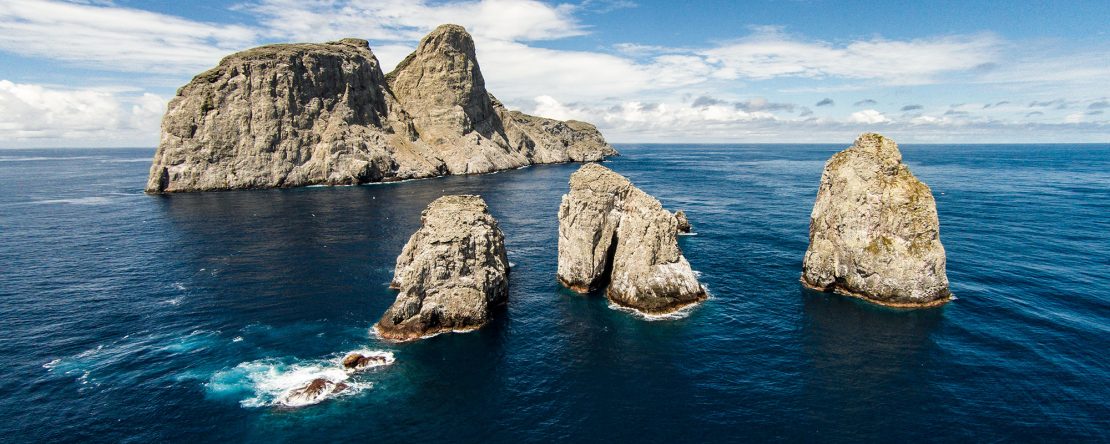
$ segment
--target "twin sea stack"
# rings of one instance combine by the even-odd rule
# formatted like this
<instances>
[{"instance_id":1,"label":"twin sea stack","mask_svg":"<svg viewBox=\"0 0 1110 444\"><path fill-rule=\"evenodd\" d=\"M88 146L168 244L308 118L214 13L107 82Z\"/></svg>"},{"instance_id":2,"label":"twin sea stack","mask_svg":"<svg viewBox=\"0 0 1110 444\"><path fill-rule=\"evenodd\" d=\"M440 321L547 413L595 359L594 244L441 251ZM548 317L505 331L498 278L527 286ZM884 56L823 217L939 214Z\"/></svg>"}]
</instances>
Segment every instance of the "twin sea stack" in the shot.
<instances>
[{"instance_id":1,"label":"twin sea stack","mask_svg":"<svg viewBox=\"0 0 1110 444\"><path fill-rule=\"evenodd\" d=\"M483 173L535 164L601 160L616 153L594 126L583 122L546 119L505 109L486 89L471 36L459 25L442 25L420 41L418 48L386 76L365 40L350 39L318 44L280 44L263 46L231 55L178 90L164 117L160 141L145 190L152 193L366 183L459 174Z\"/></svg>"},{"instance_id":2,"label":"twin sea stack","mask_svg":"<svg viewBox=\"0 0 1110 444\"><path fill-rule=\"evenodd\" d=\"M649 314L664 314L673 312L706 299L707 295L678 246L679 219L663 208L658 200L632 185L628 179L600 165L588 163L571 175L569 193L563 197L559 212L558 264L557 278L564 286L581 293L604 288L609 299L615 304Z\"/></svg>"}]
</instances>

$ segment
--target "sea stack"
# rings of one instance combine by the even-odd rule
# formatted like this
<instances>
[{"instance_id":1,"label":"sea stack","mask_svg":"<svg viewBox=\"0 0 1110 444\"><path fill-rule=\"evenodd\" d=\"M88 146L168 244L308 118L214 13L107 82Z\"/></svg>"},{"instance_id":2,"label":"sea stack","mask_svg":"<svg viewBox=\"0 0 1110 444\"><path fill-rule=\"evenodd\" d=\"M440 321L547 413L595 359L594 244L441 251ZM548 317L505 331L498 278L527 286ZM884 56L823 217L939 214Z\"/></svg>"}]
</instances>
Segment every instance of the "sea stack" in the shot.
<instances>
[{"instance_id":1,"label":"sea stack","mask_svg":"<svg viewBox=\"0 0 1110 444\"><path fill-rule=\"evenodd\" d=\"M607 296L613 303L648 314L664 314L673 312L706 299L707 295L677 244L678 223L675 216L663 208L658 200L632 185L628 179L600 165L587 163L570 177L570 193L563 196L559 212L558 269L557 278L565 286L579 293L605 288Z\"/></svg>"},{"instance_id":2,"label":"sea stack","mask_svg":"<svg viewBox=\"0 0 1110 444\"><path fill-rule=\"evenodd\" d=\"M534 164L600 160L616 153L594 126L583 122L551 120L508 110L486 90L471 36L459 25L442 25L421 40L417 49L386 76L365 40L351 39L322 43L268 45L232 54L178 90L163 119L161 139L152 164L146 190L152 193L351 184L490 172Z\"/></svg>"},{"instance_id":3,"label":"sea stack","mask_svg":"<svg viewBox=\"0 0 1110 444\"><path fill-rule=\"evenodd\" d=\"M473 195L451 195L434 200L422 213L422 225L410 238L398 258L391 287L401 291L394 302L374 327L381 337L402 342L446 332L475 330L489 322L494 308L507 302L509 266L502 233L483 199Z\"/></svg>"},{"instance_id":4,"label":"sea stack","mask_svg":"<svg viewBox=\"0 0 1110 444\"><path fill-rule=\"evenodd\" d=\"M940 305L951 299L946 272L945 252L939 238L939 225L935 201L930 188L916 178L902 162L901 154L894 141L874 133L867 133L860 136L852 146L832 156L826 163L810 220L809 247L804 257L802 283L811 288L852 296L883 305L898 307L926 307Z\"/></svg>"}]
</instances>

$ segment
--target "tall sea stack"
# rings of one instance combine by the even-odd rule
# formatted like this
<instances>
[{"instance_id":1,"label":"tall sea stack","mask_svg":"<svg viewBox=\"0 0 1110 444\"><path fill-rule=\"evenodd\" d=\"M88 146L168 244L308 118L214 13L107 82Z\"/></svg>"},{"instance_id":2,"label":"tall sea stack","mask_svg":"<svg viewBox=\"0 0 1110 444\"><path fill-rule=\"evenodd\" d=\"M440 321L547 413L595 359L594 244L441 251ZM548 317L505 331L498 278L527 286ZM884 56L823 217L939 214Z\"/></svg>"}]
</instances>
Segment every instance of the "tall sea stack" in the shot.
<instances>
[{"instance_id":1,"label":"tall sea stack","mask_svg":"<svg viewBox=\"0 0 1110 444\"><path fill-rule=\"evenodd\" d=\"M632 185L628 179L600 165L587 163L571 176L569 193L563 196L559 212L558 269L557 278L564 286L581 293L604 288L609 299L616 304L650 314L667 314L704 300L707 295L677 244L678 222L675 216L663 208L658 200Z\"/></svg>"},{"instance_id":2,"label":"tall sea stack","mask_svg":"<svg viewBox=\"0 0 1110 444\"><path fill-rule=\"evenodd\" d=\"M935 201L930 188L916 178L902 162L901 154L895 142L878 134L868 133L860 136L852 146L836 154L826 163L810 221L809 248L805 255L801 280L807 287L857 297L883 305L898 307L923 307L939 305L951 299L945 268L946 262L945 252L939 238L939 225Z\"/></svg>"},{"instance_id":3,"label":"tall sea stack","mask_svg":"<svg viewBox=\"0 0 1110 444\"><path fill-rule=\"evenodd\" d=\"M396 300L374 327L382 338L396 340L411 340L443 332L474 330L490 322L494 308L507 302L509 266L502 232L483 199L473 195L443 196L429 204L422 214L422 225L409 239L398 258L391 287L400 290Z\"/></svg>"},{"instance_id":4,"label":"tall sea stack","mask_svg":"<svg viewBox=\"0 0 1110 444\"><path fill-rule=\"evenodd\" d=\"M329 43L267 45L231 55L178 90L163 119L161 139L151 168L146 191L151 193L366 183L459 174L483 173L533 164L599 160L617 153L591 124L573 121L558 121L507 110L485 88L471 36L459 25L442 25L420 41L418 48L386 76L365 40L347 39Z\"/></svg>"}]
</instances>

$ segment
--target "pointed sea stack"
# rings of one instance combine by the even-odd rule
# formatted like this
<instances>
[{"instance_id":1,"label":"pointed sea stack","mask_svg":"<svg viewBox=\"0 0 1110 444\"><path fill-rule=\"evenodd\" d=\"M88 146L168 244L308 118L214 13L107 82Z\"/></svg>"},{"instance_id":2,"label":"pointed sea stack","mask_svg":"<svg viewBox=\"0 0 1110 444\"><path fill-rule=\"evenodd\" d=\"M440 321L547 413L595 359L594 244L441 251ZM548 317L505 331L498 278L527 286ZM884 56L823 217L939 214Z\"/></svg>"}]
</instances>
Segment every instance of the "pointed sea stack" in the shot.
<instances>
[{"instance_id":1,"label":"pointed sea stack","mask_svg":"<svg viewBox=\"0 0 1110 444\"><path fill-rule=\"evenodd\" d=\"M591 124L573 121L563 122L506 110L485 88L471 36L459 25L442 25L420 41L419 48L386 76L365 40L347 39L329 43L267 45L231 55L178 90L163 119L161 139L152 164L146 190L151 193L350 184L490 172L534 164L599 160L617 153Z\"/></svg>"},{"instance_id":2,"label":"pointed sea stack","mask_svg":"<svg viewBox=\"0 0 1110 444\"><path fill-rule=\"evenodd\" d=\"M374 327L381 337L393 340L406 341L451 331L470 331L481 327L490 321L493 308L507 302L509 266L502 233L482 198L474 195L443 196L433 202L422 212L422 227L410 237L398 259L391 287L401 291L394 302Z\"/></svg>"},{"instance_id":3,"label":"pointed sea stack","mask_svg":"<svg viewBox=\"0 0 1110 444\"><path fill-rule=\"evenodd\" d=\"M898 307L924 307L940 305L951 299L945 268L946 262L945 252L939 238L939 225L934 197L929 187L916 178L902 162L901 154L895 142L873 132L860 135L853 146L836 154L826 163L810 221L810 243L803 262L802 284L812 288L857 297L883 305Z\"/></svg>"},{"instance_id":4,"label":"pointed sea stack","mask_svg":"<svg viewBox=\"0 0 1110 444\"><path fill-rule=\"evenodd\" d=\"M606 296L616 304L650 314L667 314L704 300L707 296L677 244L678 222L674 215L664 209L658 200L632 185L628 179L600 165L587 163L571 176L569 193L563 196L559 212L558 268L557 279L565 286L577 292L583 293L607 287Z\"/></svg>"}]
</instances>

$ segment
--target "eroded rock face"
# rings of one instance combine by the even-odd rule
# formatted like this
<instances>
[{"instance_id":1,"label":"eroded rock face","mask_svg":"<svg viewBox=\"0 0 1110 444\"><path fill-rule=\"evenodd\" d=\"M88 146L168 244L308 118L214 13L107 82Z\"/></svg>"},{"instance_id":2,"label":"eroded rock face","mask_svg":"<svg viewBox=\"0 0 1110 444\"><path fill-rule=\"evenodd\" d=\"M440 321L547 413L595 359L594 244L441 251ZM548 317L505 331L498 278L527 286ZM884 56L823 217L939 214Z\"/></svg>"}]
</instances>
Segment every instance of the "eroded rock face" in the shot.
<instances>
[{"instance_id":1,"label":"eroded rock face","mask_svg":"<svg viewBox=\"0 0 1110 444\"><path fill-rule=\"evenodd\" d=\"M692 227L684 211L680 210L675 213L675 217L677 225L677 229L682 233L689 233L692 231Z\"/></svg>"},{"instance_id":2,"label":"eroded rock face","mask_svg":"<svg viewBox=\"0 0 1110 444\"><path fill-rule=\"evenodd\" d=\"M597 160L616 154L593 125L575 121L561 122L507 110L487 92L475 55L473 40L461 26L443 25L424 38L414 53L386 77L365 40L349 39L329 43L268 45L227 56L217 67L197 76L172 99L162 122L162 135L146 187L147 192L169 192L302 186L316 184L349 184L495 171L539 163Z\"/></svg>"},{"instance_id":3,"label":"eroded rock face","mask_svg":"<svg viewBox=\"0 0 1110 444\"><path fill-rule=\"evenodd\" d=\"M674 215L664 209L658 200L632 185L626 178L600 165L588 163L571 176L569 193L563 196L559 212L559 242L558 280L570 289L582 293L605 287L608 298L616 304L652 314L669 313L705 299L706 294L677 244L677 221Z\"/></svg>"},{"instance_id":4,"label":"eroded rock face","mask_svg":"<svg viewBox=\"0 0 1110 444\"><path fill-rule=\"evenodd\" d=\"M939 237L939 225L934 197L929 187L917 179L902 162L901 154L895 142L878 134L868 133L860 136L852 146L836 154L826 163L810 223L810 243L803 262L802 282L812 288L854 296L889 306L912 307L940 305L951 298L945 270L946 258Z\"/></svg>"},{"instance_id":5,"label":"eroded rock face","mask_svg":"<svg viewBox=\"0 0 1110 444\"><path fill-rule=\"evenodd\" d=\"M401 290L395 302L383 315L375 327L381 337L394 340L411 340L443 332L472 330L489 323L493 308L507 302L509 266L502 233L481 197L471 195L443 196L433 202L422 212L422 227L411 236L398 258L392 287Z\"/></svg>"}]
</instances>

